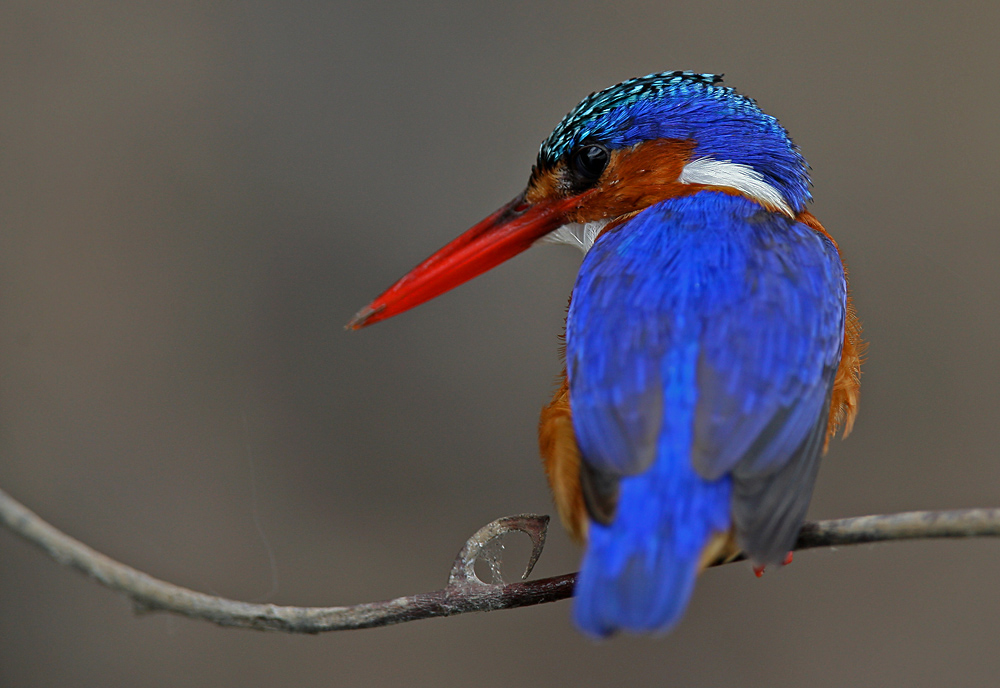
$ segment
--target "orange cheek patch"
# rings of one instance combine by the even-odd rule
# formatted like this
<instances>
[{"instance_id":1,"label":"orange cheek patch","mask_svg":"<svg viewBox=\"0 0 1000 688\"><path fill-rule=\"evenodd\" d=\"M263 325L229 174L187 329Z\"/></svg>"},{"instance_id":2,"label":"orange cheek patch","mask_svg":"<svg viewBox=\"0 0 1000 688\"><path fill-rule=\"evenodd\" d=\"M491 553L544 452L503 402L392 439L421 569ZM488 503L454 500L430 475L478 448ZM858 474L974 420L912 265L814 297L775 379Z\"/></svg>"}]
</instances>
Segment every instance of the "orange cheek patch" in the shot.
<instances>
[{"instance_id":1,"label":"orange cheek patch","mask_svg":"<svg viewBox=\"0 0 1000 688\"><path fill-rule=\"evenodd\" d=\"M628 149L620 149L612 152L611 159L600 184L585 208L580 210L573 219L579 223L617 217L639 211L660 201L690 193L690 186L677 181L694 148L694 143L690 141L663 139L647 142Z\"/></svg>"},{"instance_id":2,"label":"orange cheek patch","mask_svg":"<svg viewBox=\"0 0 1000 688\"><path fill-rule=\"evenodd\" d=\"M695 183L683 183L678 181L685 167L691 160L695 147L694 141L675 139L658 139L627 148L611 151L610 161L597 186L580 193L580 203L577 209L566 214L566 222L584 223L605 220L612 221L606 230L650 206L667 199L691 195L705 190L709 190L746 197L746 193L737 188ZM543 172L533 171L526 193L527 203L536 203L544 199L567 198L573 194L573 183L564 161L559 161L554 167ZM809 225L811 215L804 213L798 219ZM783 209L772 207L757 199L771 210L781 211Z\"/></svg>"},{"instance_id":3,"label":"orange cheek patch","mask_svg":"<svg viewBox=\"0 0 1000 688\"><path fill-rule=\"evenodd\" d=\"M587 222L614 218L638 212L660 201L692 193L702 188L698 185L678 183L678 179L695 146L693 141L661 139L643 143L633 147L611 151L611 158L598 186L587 191L587 199L584 205L566 218L568 222ZM571 194L572 183L564 162L560 161L554 168L541 172L534 172L528 184L525 200L530 203Z\"/></svg>"}]
</instances>

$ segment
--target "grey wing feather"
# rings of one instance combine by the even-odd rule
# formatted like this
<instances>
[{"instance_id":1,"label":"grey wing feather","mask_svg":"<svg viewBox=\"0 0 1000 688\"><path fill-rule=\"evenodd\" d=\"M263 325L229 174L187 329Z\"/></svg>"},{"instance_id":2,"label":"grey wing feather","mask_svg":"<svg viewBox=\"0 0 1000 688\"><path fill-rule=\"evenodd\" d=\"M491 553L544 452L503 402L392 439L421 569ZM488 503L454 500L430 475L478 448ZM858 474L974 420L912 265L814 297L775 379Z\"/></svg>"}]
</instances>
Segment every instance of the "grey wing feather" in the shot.
<instances>
[{"instance_id":1,"label":"grey wing feather","mask_svg":"<svg viewBox=\"0 0 1000 688\"><path fill-rule=\"evenodd\" d=\"M827 428L830 398L835 369L829 375L828 390L820 411L810 431L790 458L771 472L762 472L753 465L756 453L752 452L737 465L732 474L733 483L732 514L738 541L742 549L757 564L780 564L794 545L807 511L818 471Z\"/></svg>"}]
</instances>

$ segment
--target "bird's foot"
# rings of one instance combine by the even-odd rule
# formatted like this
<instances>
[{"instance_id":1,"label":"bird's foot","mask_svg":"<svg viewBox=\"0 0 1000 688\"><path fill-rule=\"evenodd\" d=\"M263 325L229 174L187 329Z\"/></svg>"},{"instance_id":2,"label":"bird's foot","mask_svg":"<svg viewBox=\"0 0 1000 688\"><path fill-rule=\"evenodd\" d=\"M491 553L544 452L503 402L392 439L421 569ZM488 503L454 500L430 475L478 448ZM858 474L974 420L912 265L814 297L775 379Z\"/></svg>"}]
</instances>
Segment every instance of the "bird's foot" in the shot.
<instances>
[{"instance_id":1,"label":"bird's foot","mask_svg":"<svg viewBox=\"0 0 1000 688\"><path fill-rule=\"evenodd\" d=\"M753 566L753 571L756 577L761 578L765 571L766 566L762 565L760 566ZM793 562L793 552L789 551L786 556L782 563L782 566L786 566Z\"/></svg>"}]
</instances>

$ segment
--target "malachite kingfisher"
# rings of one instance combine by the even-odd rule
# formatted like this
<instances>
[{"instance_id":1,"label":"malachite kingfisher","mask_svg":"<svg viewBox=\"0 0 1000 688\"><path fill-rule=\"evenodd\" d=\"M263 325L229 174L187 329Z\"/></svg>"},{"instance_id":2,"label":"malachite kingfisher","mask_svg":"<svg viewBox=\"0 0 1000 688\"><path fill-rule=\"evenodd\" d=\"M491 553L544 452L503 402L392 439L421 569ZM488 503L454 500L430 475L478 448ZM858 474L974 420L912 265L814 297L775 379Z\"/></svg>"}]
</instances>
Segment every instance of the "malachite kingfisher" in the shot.
<instances>
[{"instance_id":1,"label":"malachite kingfisher","mask_svg":"<svg viewBox=\"0 0 1000 688\"><path fill-rule=\"evenodd\" d=\"M808 165L779 122L713 75L675 71L634 78L588 96L567 115L541 145L525 191L417 266L353 318L347 327L357 329L401 313L476 276L538 243L567 243L585 253L571 297L565 327L565 370L554 397L541 413L539 436L544 465L560 518L573 537L587 543L575 594L574 617L581 630L598 638L618 632L664 632L676 625L690 599L697 574L708 564L742 551L759 567L784 563L805 517L822 455L836 430L850 431L857 411L863 343L837 244L807 208L811 198Z\"/></svg>"}]
</instances>

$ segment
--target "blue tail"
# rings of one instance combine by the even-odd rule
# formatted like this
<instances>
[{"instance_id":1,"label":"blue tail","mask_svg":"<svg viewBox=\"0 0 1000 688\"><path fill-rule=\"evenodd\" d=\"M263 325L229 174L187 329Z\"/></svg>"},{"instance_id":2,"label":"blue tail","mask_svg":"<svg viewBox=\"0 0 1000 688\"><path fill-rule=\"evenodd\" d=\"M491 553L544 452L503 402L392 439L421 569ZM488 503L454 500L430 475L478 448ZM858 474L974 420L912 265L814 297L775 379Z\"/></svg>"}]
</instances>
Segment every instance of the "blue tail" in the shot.
<instances>
[{"instance_id":1,"label":"blue tail","mask_svg":"<svg viewBox=\"0 0 1000 688\"><path fill-rule=\"evenodd\" d=\"M729 530L730 479L726 477L710 482L697 475L686 460L676 461L662 455L646 473L621 479L618 507L613 523L607 527L591 521L588 550L584 558L576 590L574 617L581 630L593 636L604 637L620 630L635 632L667 632L680 620L693 590L702 550L714 533Z\"/></svg>"}]
</instances>

